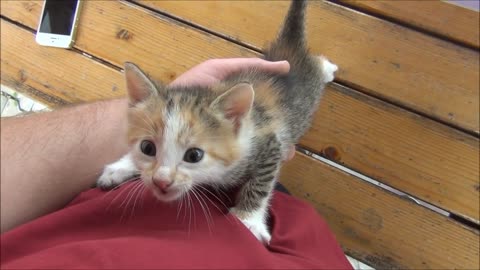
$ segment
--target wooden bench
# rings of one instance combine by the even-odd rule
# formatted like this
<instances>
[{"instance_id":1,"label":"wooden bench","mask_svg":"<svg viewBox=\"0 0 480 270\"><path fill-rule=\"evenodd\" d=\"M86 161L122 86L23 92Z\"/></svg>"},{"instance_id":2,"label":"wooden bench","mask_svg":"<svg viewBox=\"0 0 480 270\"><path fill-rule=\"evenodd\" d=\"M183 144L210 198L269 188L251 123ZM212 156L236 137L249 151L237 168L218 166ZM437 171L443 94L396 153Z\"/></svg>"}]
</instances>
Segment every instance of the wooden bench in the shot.
<instances>
[{"instance_id":1,"label":"wooden bench","mask_svg":"<svg viewBox=\"0 0 480 270\"><path fill-rule=\"evenodd\" d=\"M479 13L443 2L420 1L339 1L334 2L311 2L308 11L308 32L311 51L324 54L341 67L335 82L328 87L310 131L301 141L296 158L283 168L281 182L296 196L311 202L331 226L346 253L377 268L479 269ZM1 16L1 83L18 90L55 108L70 104L124 96L125 92L121 68L125 61L135 62L155 78L168 82L194 65L210 58L261 56L261 47L274 38L288 7L289 2L173 2L140 0L131 2L119 1L85 1L80 19L77 41L73 50L66 50L41 47L34 42L42 1L2 1Z\"/></svg>"}]
</instances>

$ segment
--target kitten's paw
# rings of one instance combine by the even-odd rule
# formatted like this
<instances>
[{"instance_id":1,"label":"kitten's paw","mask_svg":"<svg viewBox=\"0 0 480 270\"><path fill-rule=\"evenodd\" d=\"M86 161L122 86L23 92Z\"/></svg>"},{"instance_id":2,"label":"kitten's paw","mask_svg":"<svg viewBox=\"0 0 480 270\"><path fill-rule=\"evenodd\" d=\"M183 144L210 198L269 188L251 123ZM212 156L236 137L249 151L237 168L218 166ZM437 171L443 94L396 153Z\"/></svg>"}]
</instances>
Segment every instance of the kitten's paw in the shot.
<instances>
[{"instance_id":1,"label":"kitten's paw","mask_svg":"<svg viewBox=\"0 0 480 270\"><path fill-rule=\"evenodd\" d=\"M338 69L337 65L336 65L332 63L327 59L323 56L319 56L318 58L322 72L324 82L327 83L333 81L334 77L335 77L334 74Z\"/></svg>"},{"instance_id":2,"label":"kitten's paw","mask_svg":"<svg viewBox=\"0 0 480 270\"><path fill-rule=\"evenodd\" d=\"M231 211L252 233L259 241L266 245L269 245L271 238L269 231L265 221L265 211L259 211L249 212L240 210L236 208L232 208Z\"/></svg>"},{"instance_id":3,"label":"kitten's paw","mask_svg":"<svg viewBox=\"0 0 480 270\"><path fill-rule=\"evenodd\" d=\"M271 235L268 230L267 225L262 221L257 219L251 218L249 219L241 219L242 223L246 226L259 241L266 245L269 245L271 239Z\"/></svg>"},{"instance_id":4,"label":"kitten's paw","mask_svg":"<svg viewBox=\"0 0 480 270\"><path fill-rule=\"evenodd\" d=\"M120 168L114 164L106 166L102 174L97 181L97 187L100 187L102 189L111 189L128 180L138 175L138 172L130 170L131 169Z\"/></svg>"}]
</instances>

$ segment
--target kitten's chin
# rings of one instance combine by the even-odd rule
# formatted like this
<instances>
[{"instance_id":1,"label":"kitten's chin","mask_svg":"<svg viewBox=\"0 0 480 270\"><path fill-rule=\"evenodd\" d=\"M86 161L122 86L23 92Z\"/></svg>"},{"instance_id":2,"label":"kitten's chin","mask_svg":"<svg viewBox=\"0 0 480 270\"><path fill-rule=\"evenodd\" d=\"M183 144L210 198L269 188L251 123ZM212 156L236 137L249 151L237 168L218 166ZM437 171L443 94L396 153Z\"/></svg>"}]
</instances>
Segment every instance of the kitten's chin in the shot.
<instances>
[{"instance_id":1,"label":"kitten's chin","mask_svg":"<svg viewBox=\"0 0 480 270\"><path fill-rule=\"evenodd\" d=\"M178 199L182 196L183 192L181 189L172 188L166 193L164 193L154 186L155 187L151 187L151 189L154 195L157 199L161 201L168 202L174 201Z\"/></svg>"}]
</instances>

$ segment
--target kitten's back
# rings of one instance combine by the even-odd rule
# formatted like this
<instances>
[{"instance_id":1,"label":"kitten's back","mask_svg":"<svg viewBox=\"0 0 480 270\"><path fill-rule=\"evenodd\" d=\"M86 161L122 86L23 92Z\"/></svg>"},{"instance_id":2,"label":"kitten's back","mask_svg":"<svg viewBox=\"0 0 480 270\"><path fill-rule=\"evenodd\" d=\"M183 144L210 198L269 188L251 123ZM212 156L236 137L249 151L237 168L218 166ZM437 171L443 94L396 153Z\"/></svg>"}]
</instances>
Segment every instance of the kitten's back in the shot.
<instances>
[{"instance_id":1,"label":"kitten's back","mask_svg":"<svg viewBox=\"0 0 480 270\"><path fill-rule=\"evenodd\" d=\"M307 1L303 0L293 0L288 12L283 26L277 38L266 51L265 59L272 61L287 60L290 64L291 68L289 74L284 76L276 76L274 80L274 87L278 90L280 106L285 113L284 116L286 127L289 131L291 142L296 142L304 133L308 128L310 124L312 116L316 108L326 82L322 70L322 64L320 58L309 54L307 46L305 28L305 17Z\"/></svg>"}]
</instances>

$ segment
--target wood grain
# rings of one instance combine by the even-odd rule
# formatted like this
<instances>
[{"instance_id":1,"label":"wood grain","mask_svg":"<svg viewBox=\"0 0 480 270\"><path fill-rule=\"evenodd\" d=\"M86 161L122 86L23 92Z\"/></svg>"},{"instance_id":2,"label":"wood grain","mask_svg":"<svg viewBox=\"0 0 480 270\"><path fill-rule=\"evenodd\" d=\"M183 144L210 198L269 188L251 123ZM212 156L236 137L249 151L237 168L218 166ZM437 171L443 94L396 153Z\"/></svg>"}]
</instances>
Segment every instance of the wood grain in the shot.
<instances>
[{"instance_id":1,"label":"wood grain","mask_svg":"<svg viewBox=\"0 0 480 270\"><path fill-rule=\"evenodd\" d=\"M415 195L427 201L478 222L478 178L478 140L469 136L381 102L340 88L328 88L312 129L301 142L304 146L314 149L347 166ZM118 65L127 60L132 60L156 78L169 81L208 54L212 57L221 57L228 54L255 55L251 52L235 45L184 27L131 6L120 3L91 1L85 3L78 37L77 48ZM74 86L70 87L86 92L82 101L97 100L99 95L114 96L123 92L123 82L115 80L116 88L122 91L113 92L112 82L101 88L82 88L81 72L77 73L78 68L72 68L76 72L66 74ZM32 37L30 41L32 51L24 51L16 57L24 57L24 61L9 73L14 79L18 71L43 61L43 56L37 50L53 53L59 51L54 57L63 59L64 51L36 46ZM32 16L21 2L9 3L9 9L2 8L3 15L26 24ZM118 29L126 29L130 35L129 39L117 38ZM11 50L22 45L25 41L1 49ZM57 95L57 97L78 103L78 99ZM70 66L63 62L59 69L70 70ZM18 51L11 51L11 58ZM32 87L42 89L40 84ZM158 29L153 32L144 29ZM181 50L175 50L175 46L181 47ZM95 74L94 70L89 70L90 74ZM76 93L69 89L66 93ZM61 83L59 88L65 87Z\"/></svg>"},{"instance_id":2,"label":"wood grain","mask_svg":"<svg viewBox=\"0 0 480 270\"><path fill-rule=\"evenodd\" d=\"M286 163L281 173L281 181L294 196L302 198L313 204L320 213L328 222L346 252L357 258L378 269L477 269L479 264L479 237L478 232L473 232L465 229L460 225L445 217L382 190L370 184L302 154L297 153L293 161Z\"/></svg>"},{"instance_id":3,"label":"wood grain","mask_svg":"<svg viewBox=\"0 0 480 270\"><path fill-rule=\"evenodd\" d=\"M460 127L479 133L479 53L415 31L410 29L350 10L332 3L320 1L311 1L307 15L309 45L314 53L326 55L340 67L337 78L350 85L363 89L369 93L402 105ZM263 47L274 38L289 5L289 1L148 1L140 0L141 3L232 38L259 48Z\"/></svg>"},{"instance_id":4,"label":"wood grain","mask_svg":"<svg viewBox=\"0 0 480 270\"><path fill-rule=\"evenodd\" d=\"M74 47L123 68L124 62L128 61L140 64L143 70L150 74L155 74L156 79L166 82L170 82L180 74L197 64L212 58L241 57L253 57L259 54L208 34L197 31L169 19L140 8L127 2L109 1L84 1L80 15L78 33ZM41 10L41 1L10 1L2 6L2 15L36 30Z\"/></svg>"},{"instance_id":5,"label":"wood grain","mask_svg":"<svg viewBox=\"0 0 480 270\"><path fill-rule=\"evenodd\" d=\"M479 53L416 32L390 23L357 13L330 3L312 2L309 9L308 24L310 45L313 52L325 54L341 66L337 77L348 84L358 87L372 94L413 109L457 126L479 133ZM109 51L123 56L122 60L134 61L152 52L143 50L140 41L134 41L130 31L139 31L147 34L143 41L147 44L157 44L155 53L159 62L173 54L183 51L185 55L195 52L197 53L184 58L182 63L170 60L184 71L192 64L212 57L253 56L253 52L246 53L245 50L223 51L226 42L205 33L201 34L171 20L167 23L156 25L163 34L152 33L148 27L153 22L149 18L155 15L144 12L141 16L134 16L136 22L126 19L132 16L118 17L114 24L105 21L104 16L91 16L93 8L98 13L118 4L109 1L89 1L80 19L80 29L95 30L97 40L104 40L108 37L116 36L127 43L135 42L134 51L125 51L124 46L108 47ZM273 39L287 9L288 2L273 2L201 1L142 1L141 3L169 13L259 48L264 46ZM36 30L41 9L41 1L9 1L2 6L1 13ZM208 37L217 44L211 44L212 50L216 47L219 51L215 51L192 48L192 41ZM81 30L76 44L87 51L96 48L94 44L83 44ZM164 69L162 79L171 81L176 75ZM149 66L145 69L162 69L166 64ZM270 16L259 16L254 10L262 10ZM137 29L124 29L126 25L135 25ZM104 27L102 23L116 28L112 29ZM213 16L206 16L201 14L216 14Z\"/></svg>"},{"instance_id":6,"label":"wood grain","mask_svg":"<svg viewBox=\"0 0 480 270\"><path fill-rule=\"evenodd\" d=\"M384 17L391 18L397 21L420 28L439 35L473 47L479 48L480 44L479 38L480 28L479 24L480 18L479 12L461 7L441 1L420 1L416 0L390 1L380 0L373 1L351 0L339 0L343 4L355 7L361 10L365 10L373 14L378 14Z\"/></svg>"},{"instance_id":7,"label":"wood grain","mask_svg":"<svg viewBox=\"0 0 480 270\"><path fill-rule=\"evenodd\" d=\"M332 160L417 197L448 210L469 218L478 224L480 208L479 192L480 180L479 140L427 119L342 87L334 85L328 88L316 114L310 131L302 138L300 144Z\"/></svg>"},{"instance_id":8,"label":"wood grain","mask_svg":"<svg viewBox=\"0 0 480 270\"><path fill-rule=\"evenodd\" d=\"M43 47L35 43L33 34L1 19L1 83L39 100L52 107L59 107L67 104L125 96L123 77L120 72L72 51L62 49Z\"/></svg>"},{"instance_id":9,"label":"wood grain","mask_svg":"<svg viewBox=\"0 0 480 270\"><path fill-rule=\"evenodd\" d=\"M396 197L318 162L298 154L295 160L287 164L282 172L283 183L298 196L309 199L329 222L347 252L377 267L444 268L474 268L478 266L478 234L465 229L448 219ZM51 104L84 102L124 95L123 79L119 71L99 63L74 51L41 47L34 43L33 33L2 20L1 27L1 46L2 83L32 94L43 93L39 97L48 102L50 98L56 99ZM360 130L365 134L355 133L351 128L343 137L339 136L339 130L329 129L321 135L328 136L330 149L323 141L317 146L334 159L339 152L339 162L354 159L354 155L378 155L378 149L369 151L366 144L355 149L345 143L358 137L365 143L369 141L381 143L382 163L387 159L391 159L399 141L412 140L404 145L411 151L416 152L419 146L415 141L427 144L422 157L429 166L434 166L437 158L428 164L429 155L437 153L429 143L431 136L438 145L451 140L445 147L457 158L458 153L468 153L473 141L461 133L362 95L338 87L329 87L319 112L327 110L333 112L317 114L316 120L340 126L340 121L349 120L352 126L370 124L368 129ZM149 38L157 41L168 36L193 35L192 43L187 43L190 39L183 37L185 43L177 46L195 46L199 50L208 52L211 42L216 46L227 46L218 49L220 53L229 52L234 45L227 43L216 43L215 38L193 31L177 32L177 27L160 28L147 36L140 26L157 28L157 21L170 25L169 21L151 14L141 15L139 10L128 5L113 3L102 3L101 8L93 2L88 2L89 9L83 13L92 16L105 17L101 21L109 31L95 29L94 25L82 28L83 41L76 44L96 57L101 55L110 62L119 64L132 53L143 53L134 60L142 66L149 66L149 71L155 78L171 79L189 66L179 66L175 60L195 62L202 57L190 59L192 52L184 54L172 50L173 55L165 54L161 64L154 55L166 45L145 41ZM412 179L400 177L400 181L410 181L414 185L418 176L409 170L417 171L421 175L426 173L420 168L412 166L385 168L379 169L414 175ZM118 18L126 18L121 28L130 32L130 39L116 38ZM458 164L447 158L451 153L447 153L441 167L436 167L440 173L446 167L455 169ZM383 129L411 130L413 134L389 138L395 132L387 132ZM19 18L31 16L25 8L20 5ZM312 135L320 133L316 129L325 127L316 122ZM456 181L461 186L466 177L458 177ZM386 166L396 166L394 162L386 160ZM379 164L369 164L367 158L364 166L373 167ZM363 123L355 124L356 118L362 118ZM378 136L377 129L386 134ZM404 152L398 160L405 160ZM6 10L2 4L2 16ZM12 1L8 6L18 4ZM128 37L123 31L121 37ZM421 136L415 137L417 131Z\"/></svg>"}]
</instances>

